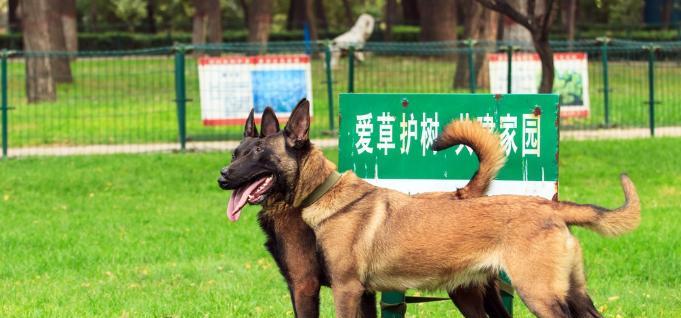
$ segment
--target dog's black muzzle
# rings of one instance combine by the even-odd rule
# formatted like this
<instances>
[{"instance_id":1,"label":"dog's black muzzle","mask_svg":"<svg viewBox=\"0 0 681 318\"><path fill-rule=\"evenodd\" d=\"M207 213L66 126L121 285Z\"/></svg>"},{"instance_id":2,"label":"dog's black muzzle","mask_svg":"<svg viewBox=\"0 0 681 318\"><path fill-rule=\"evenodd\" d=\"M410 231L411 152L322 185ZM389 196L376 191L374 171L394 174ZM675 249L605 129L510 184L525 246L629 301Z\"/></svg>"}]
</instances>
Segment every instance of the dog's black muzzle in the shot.
<instances>
[{"instance_id":1,"label":"dog's black muzzle","mask_svg":"<svg viewBox=\"0 0 681 318\"><path fill-rule=\"evenodd\" d=\"M228 166L220 170L220 176L217 181L221 189L226 190L232 190L236 188L237 187L233 184L234 183L229 181L229 175L230 175Z\"/></svg>"}]
</instances>

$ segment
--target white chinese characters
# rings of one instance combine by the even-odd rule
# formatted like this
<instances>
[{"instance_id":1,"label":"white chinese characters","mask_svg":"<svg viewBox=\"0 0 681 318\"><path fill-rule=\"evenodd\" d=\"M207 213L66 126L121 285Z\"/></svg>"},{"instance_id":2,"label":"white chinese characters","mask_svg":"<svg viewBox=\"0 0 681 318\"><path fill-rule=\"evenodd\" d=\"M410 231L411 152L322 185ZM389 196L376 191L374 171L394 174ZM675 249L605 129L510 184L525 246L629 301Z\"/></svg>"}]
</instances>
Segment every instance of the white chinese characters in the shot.
<instances>
[{"instance_id":1,"label":"white chinese characters","mask_svg":"<svg viewBox=\"0 0 681 318\"><path fill-rule=\"evenodd\" d=\"M406 114L402 113L402 120L400 123L401 132L400 136L401 148L401 153L405 154L409 153L411 143L411 139L417 139L417 122L414 118L413 112L410 114L410 118L408 121L406 118Z\"/></svg>"},{"instance_id":2,"label":"white chinese characters","mask_svg":"<svg viewBox=\"0 0 681 318\"><path fill-rule=\"evenodd\" d=\"M536 116L532 114L523 114L523 129L522 152L522 156L524 157L527 155L533 155L539 157L540 155L540 116Z\"/></svg>"},{"instance_id":3,"label":"white chinese characters","mask_svg":"<svg viewBox=\"0 0 681 318\"><path fill-rule=\"evenodd\" d=\"M517 152L517 146L514 139L516 134L517 124L517 116L510 116L510 113L505 116L500 117L501 141L502 146L505 151L507 157L513 152L513 153Z\"/></svg>"},{"instance_id":4,"label":"white chinese characters","mask_svg":"<svg viewBox=\"0 0 681 318\"><path fill-rule=\"evenodd\" d=\"M438 134L438 130L439 124L438 119L438 115L436 112L433 120L433 118L426 117L425 112L422 117L421 127L422 127L421 133L421 137L420 141L422 149L422 156L425 156L428 149L430 149L434 142Z\"/></svg>"},{"instance_id":5,"label":"white chinese characters","mask_svg":"<svg viewBox=\"0 0 681 318\"><path fill-rule=\"evenodd\" d=\"M373 132L373 126L371 122L372 118L372 113L367 113L369 114L357 115L357 123L355 129L355 131L359 139L355 144L358 154L361 154L365 152L369 153L373 153L373 149L370 145L371 141L371 136Z\"/></svg>"},{"instance_id":6,"label":"white chinese characters","mask_svg":"<svg viewBox=\"0 0 681 318\"><path fill-rule=\"evenodd\" d=\"M395 117L390 115L390 112L383 112L382 115L377 117L377 121L379 122L379 143L377 144L377 148L384 151L384 155L388 155L388 151L395 148L395 144L393 142L393 122L395 121Z\"/></svg>"},{"instance_id":7,"label":"white chinese characters","mask_svg":"<svg viewBox=\"0 0 681 318\"><path fill-rule=\"evenodd\" d=\"M378 114L369 113L356 115L355 132L357 138L354 145L358 155L367 154L374 154L375 148L378 154L385 156L395 153L399 147L399 154L409 155L413 147L420 147L421 156L425 156L429 153L436 154L432 147L440 132L440 120L438 112L428 113L405 113L393 115L389 112L382 112ZM533 156L540 157L541 139L540 115L528 114L516 115L507 114L501 115L486 113L482 116L475 117L484 127L499 134L501 145L507 157L517 153L522 157ZM471 148L463 145L458 145L454 152L458 157L465 148L470 156L473 152ZM469 113L459 113L459 120L467 120L471 117ZM376 130L378 132L377 136L373 134ZM522 123L517 123L520 118Z\"/></svg>"}]
</instances>

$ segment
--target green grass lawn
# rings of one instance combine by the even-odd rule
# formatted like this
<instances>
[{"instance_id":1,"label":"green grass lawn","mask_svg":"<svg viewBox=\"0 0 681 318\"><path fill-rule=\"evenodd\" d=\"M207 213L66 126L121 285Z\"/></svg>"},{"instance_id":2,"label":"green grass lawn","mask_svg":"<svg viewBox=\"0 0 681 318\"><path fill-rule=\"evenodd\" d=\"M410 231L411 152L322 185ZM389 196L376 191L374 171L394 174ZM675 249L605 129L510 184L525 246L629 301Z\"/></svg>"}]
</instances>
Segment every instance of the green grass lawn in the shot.
<instances>
[{"instance_id":1,"label":"green grass lawn","mask_svg":"<svg viewBox=\"0 0 681 318\"><path fill-rule=\"evenodd\" d=\"M172 55L164 56L140 56L81 58L71 63L75 81L70 84L59 84L56 103L27 104L25 96L25 67L23 59L11 59L9 65L9 105L15 108L9 112L9 146L107 144L173 142L178 139L178 124L176 112L174 81L174 61ZM355 72L355 92L450 93L454 92L467 93L468 88L452 89L452 80L456 67L456 57L429 57L372 55L363 63L358 63ZM610 93L610 124L623 127L646 127L648 123L648 98L647 65L643 60L635 61L624 53L612 53L613 61L609 63ZM659 61L656 67L656 113L656 125L681 125L681 98L678 93L680 68L677 59L670 55L668 60ZM187 97L193 100L187 104L187 134L191 140L240 138L241 127L235 126L206 127L201 124L198 74L195 57L188 55L186 68ZM587 119L562 121L564 128L596 128L604 123L602 68L599 60L592 60L589 65L589 83L592 115ZM317 137L329 129L329 107L324 67L321 60L315 58L312 63L312 76L314 115L313 136ZM338 93L348 91L347 61L343 60L333 74L334 106L334 118L338 117ZM477 92L488 92L483 87Z\"/></svg>"},{"instance_id":2,"label":"green grass lawn","mask_svg":"<svg viewBox=\"0 0 681 318\"><path fill-rule=\"evenodd\" d=\"M18 159L0 162L0 317L275 317L292 316L287 289L272 260L263 247L264 238L256 223L257 208L249 206L238 223L230 223L224 214L228 193L219 190L215 182L219 170L230 157L227 153L189 153ZM637 232L609 240L582 229L575 230L584 250L589 290L606 317L681 317L681 220L678 216L681 197L680 139L660 139L583 142L561 142L560 193L562 199L614 207L623 202L617 174L627 170L638 187L642 203L643 222ZM451 304L444 302L409 306L408 317L459 317ZM323 317L332 316L332 298L325 288L322 304ZM519 301L514 308L518 317L530 317ZM329 150L328 155L335 160L337 153Z\"/></svg>"}]
</instances>

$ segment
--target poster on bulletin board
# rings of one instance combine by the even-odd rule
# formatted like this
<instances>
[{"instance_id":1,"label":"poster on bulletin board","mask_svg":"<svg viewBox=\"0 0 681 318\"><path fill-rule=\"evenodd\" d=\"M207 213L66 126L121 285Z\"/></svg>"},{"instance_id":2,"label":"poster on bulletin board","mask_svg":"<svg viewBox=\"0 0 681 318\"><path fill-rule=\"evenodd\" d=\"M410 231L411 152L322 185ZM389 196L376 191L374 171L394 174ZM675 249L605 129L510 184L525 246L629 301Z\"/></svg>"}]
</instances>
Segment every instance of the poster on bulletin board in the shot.
<instances>
[{"instance_id":1,"label":"poster on bulletin board","mask_svg":"<svg viewBox=\"0 0 681 318\"><path fill-rule=\"evenodd\" d=\"M560 116L564 118L569 117L578 117L583 118L589 116L589 97L588 64L587 52L565 52L563 53L554 53L554 60L555 72L553 93L559 94ZM512 59L512 71L511 93L537 93L541 79L541 63L539 57L536 53L514 53ZM488 54L490 77L490 91L494 94L507 94L508 63L506 53Z\"/></svg>"},{"instance_id":2,"label":"poster on bulletin board","mask_svg":"<svg viewBox=\"0 0 681 318\"><path fill-rule=\"evenodd\" d=\"M199 84L201 104L201 116L203 124L207 126L243 124L252 108L255 109L256 119L260 117L266 106L272 107L280 119L286 119L299 100L306 98L312 102L311 68L309 55L290 55L230 56L213 57L209 56L203 56L198 59Z\"/></svg>"}]
</instances>

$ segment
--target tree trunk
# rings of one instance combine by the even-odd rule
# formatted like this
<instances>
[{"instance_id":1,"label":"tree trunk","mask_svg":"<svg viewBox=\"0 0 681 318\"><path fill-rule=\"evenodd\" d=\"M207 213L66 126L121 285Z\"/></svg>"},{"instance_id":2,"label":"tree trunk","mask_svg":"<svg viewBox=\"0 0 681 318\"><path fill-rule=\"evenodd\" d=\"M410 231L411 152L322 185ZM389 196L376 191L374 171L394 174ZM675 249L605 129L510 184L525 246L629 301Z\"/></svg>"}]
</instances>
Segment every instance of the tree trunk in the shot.
<instances>
[{"instance_id":1,"label":"tree trunk","mask_svg":"<svg viewBox=\"0 0 681 318\"><path fill-rule=\"evenodd\" d=\"M13 33L18 31L20 28L20 19L17 10L19 4L19 0L9 0L8 5L8 27L9 32Z\"/></svg>"},{"instance_id":2,"label":"tree trunk","mask_svg":"<svg viewBox=\"0 0 681 318\"><path fill-rule=\"evenodd\" d=\"M504 18L504 30L503 39L504 41L522 43L528 44L532 42L532 36L529 30L522 25L513 20L506 15ZM505 2L507 2L514 8L519 12L525 16L527 15L526 4L528 0L509 0ZM526 49L531 48L528 46L522 48Z\"/></svg>"},{"instance_id":3,"label":"tree trunk","mask_svg":"<svg viewBox=\"0 0 681 318\"><path fill-rule=\"evenodd\" d=\"M306 0L291 0L290 3L287 18L286 30L302 29L306 21Z\"/></svg>"},{"instance_id":4,"label":"tree trunk","mask_svg":"<svg viewBox=\"0 0 681 318\"><path fill-rule=\"evenodd\" d=\"M222 33L222 28L220 2L219 0L211 0L210 3L211 4L210 9L208 16L208 43L222 43L223 34Z\"/></svg>"},{"instance_id":5,"label":"tree trunk","mask_svg":"<svg viewBox=\"0 0 681 318\"><path fill-rule=\"evenodd\" d=\"M66 0L62 2L61 11L61 20L63 28L63 35L65 39L65 43L66 51L73 53L78 51L77 17L76 4L76 0ZM71 56L71 60L75 59L75 54Z\"/></svg>"},{"instance_id":6,"label":"tree trunk","mask_svg":"<svg viewBox=\"0 0 681 318\"><path fill-rule=\"evenodd\" d=\"M290 30L303 28L307 25L311 40L315 42L318 38L318 31L316 13L318 13L321 2L318 3L319 0L291 0L287 18L287 29ZM326 19L325 15L319 19L322 20Z\"/></svg>"},{"instance_id":7,"label":"tree trunk","mask_svg":"<svg viewBox=\"0 0 681 318\"><path fill-rule=\"evenodd\" d=\"M314 7L314 0L305 0L305 14L311 41L315 41L318 40L318 31Z\"/></svg>"},{"instance_id":8,"label":"tree trunk","mask_svg":"<svg viewBox=\"0 0 681 318\"><path fill-rule=\"evenodd\" d=\"M91 1L88 10L89 22L90 23L86 24L87 27L86 31L89 32L93 32L97 31L95 26L96 25L98 21L97 20L98 10L97 1Z\"/></svg>"},{"instance_id":9,"label":"tree trunk","mask_svg":"<svg viewBox=\"0 0 681 318\"><path fill-rule=\"evenodd\" d=\"M247 3L246 0L239 0L239 4L242 9L243 13L245 27L248 28L249 22L249 8Z\"/></svg>"},{"instance_id":10,"label":"tree trunk","mask_svg":"<svg viewBox=\"0 0 681 318\"><path fill-rule=\"evenodd\" d=\"M385 7L385 13L386 27L384 35L384 41L393 41L392 34L392 27L396 20L397 16L397 4L396 0L386 0Z\"/></svg>"},{"instance_id":11,"label":"tree trunk","mask_svg":"<svg viewBox=\"0 0 681 318\"><path fill-rule=\"evenodd\" d=\"M145 21L146 19L147 32L153 34L157 32L156 20L155 15L156 7L155 0L147 0L146 5L146 16Z\"/></svg>"},{"instance_id":12,"label":"tree trunk","mask_svg":"<svg viewBox=\"0 0 681 318\"><path fill-rule=\"evenodd\" d=\"M456 18L456 0L433 0L431 1L418 1L419 9L421 30L420 37L422 41L454 41L457 39L456 28L457 23Z\"/></svg>"},{"instance_id":13,"label":"tree trunk","mask_svg":"<svg viewBox=\"0 0 681 318\"><path fill-rule=\"evenodd\" d=\"M674 1L672 0L664 0L664 2L661 9L661 22L664 28L668 28L671 22L672 13L673 11Z\"/></svg>"},{"instance_id":14,"label":"tree trunk","mask_svg":"<svg viewBox=\"0 0 681 318\"><path fill-rule=\"evenodd\" d=\"M314 0L314 4L315 14L319 22L319 27L325 31L327 34L329 30L328 27L328 22L325 9L323 2L323 0Z\"/></svg>"},{"instance_id":15,"label":"tree trunk","mask_svg":"<svg viewBox=\"0 0 681 318\"><path fill-rule=\"evenodd\" d=\"M464 38L471 39L480 41L482 46L486 43L497 41L497 37L499 18L499 14L493 10L487 9L473 0L468 0L464 6L471 9L467 13L464 28ZM476 76L476 86L480 88L484 88L489 86L489 70L486 57L486 52L476 52L474 56L474 68ZM470 84L469 77L469 67L468 54L461 52L457 57L456 71L454 82L454 88L469 88Z\"/></svg>"},{"instance_id":16,"label":"tree trunk","mask_svg":"<svg viewBox=\"0 0 681 318\"><path fill-rule=\"evenodd\" d=\"M51 59L54 80L58 83L69 83L73 82L73 79L70 66L70 55L68 51L62 18L62 10L59 3L47 0L47 3L49 10L47 14L48 32L51 45L50 50L51 51L55 52Z\"/></svg>"},{"instance_id":17,"label":"tree trunk","mask_svg":"<svg viewBox=\"0 0 681 318\"><path fill-rule=\"evenodd\" d=\"M272 21L273 0L253 0L249 6L249 27L248 42L261 43L261 51L263 51L266 47Z\"/></svg>"},{"instance_id":18,"label":"tree trunk","mask_svg":"<svg viewBox=\"0 0 681 318\"><path fill-rule=\"evenodd\" d=\"M192 44L197 45L206 44L206 27L207 13L203 9L203 0L192 0L195 8L195 12L193 16L192 33Z\"/></svg>"},{"instance_id":19,"label":"tree trunk","mask_svg":"<svg viewBox=\"0 0 681 318\"><path fill-rule=\"evenodd\" d=\"M404 23L410 25L419 25L420 21L420 16L418 0L402 0L402 4Z\"/></svg>"},{"instance_id":20,"label":"tree trunk","mask_svg":"<svg viewBox=\"0 0 681 318\"><path fill-rule=\"evenodd\" d=\"M222 28L221 21L220 0L192 0L195 10L193 18L192 43L194 44L217 43L222 43Z\"/></svg>"},{"instance_id":21,"label":"tree trunk","mask_svg":"<svg viewBox=\"0 0 681 318\"><path fill-rule=\"evenodd\" d=\"M49 33L48 14L50 9L48 4L48 0L22 0L22 26L24 46L24 50L28 53L49 51L51 48ZM52 75L53 73L52 64L48 56L36 53L26 55L26 95L29 103L35 103L45 101L52 101L56 100L56 85Z\"/></svg>"},{"instance_id":22,"label":"tree trunk","mask_svg":"<svg viewBox=\"0 0 681 318\"><path fill-rule=\"evenodd\" d=\"M548 40L548 36L537 35L539 36L533 36L533 43L536 50L540 58L542 66L542 76L540 85L538 93L552 93L553 84L554 80L554 62L553 51L550 45Z\"/></svg>"},{"instance_id":23,"label":"tree trunk","mask_svg":"<svg viewBox=\"0 0 681 318\"><path fill-rule=\"evenodd\" d=\"M561 3L562 6L561 11L561 18L563 25L567 31L567 39L569 42L573 42L575 37L576 20L577 0L563 0Z\"/></svg>"},{"instance_id":24,"label":"tree trunk","mask_svg":"<svg viewBox=\"0 0 681 318\"><path fill-rule=\"evenodd\" d=\"M482 24L481 20L484 8L478 2L471 0L466 0L464 3L464 7L469 8L465 16L463 39L466 40L478 40ZM468 55L465 51L461 51L457 56L456 68L453 87L456 88L469 88L469 60Z\"/></svg>"},{"instance_id":25,"label":"tree trunk","mask_svg":"<svg viewBox=\"0 0 681 318\"><path fill-rule=\"evenodd\" d=\"M481 26L480 37L481 41L489 43L497 40L500 21L500 14L494 10L485 9L483 12L483 17L481 20L482 24ZM476 63L477 85L480 88L489 88L489 64L487 58L487 52L478 52L476 55Z\"/></svg>"},{"instance_id":26,"label":"tree trunk","mask_svg":"<svg viewBox=\"0 0 681 318\"><path fill-rule=\"evenodd\" d=\"M498 0L494 1L486 0L476 0L490 9L495 10L503 14L509 19L530 33L533 46L540 58L542 66L542 76L539 89L539 93L552 93L554 77L554 70L553 51L549 43L549 27L551 23L553 1L549 1L529 2L521 0ZM535 7L529 8L533 11L528 11L528 4L535 3ZM504 34L506 36L509 24L505 25ZM523 5L516 5L519 3Z\"/></svg>"},{"instance_id":27,"label":"tree trunk","mask_svg":"<svg viewBox=\"0 0 681 318\"><path fill-rule=\"evenodd\" d=\"M354 19L352 9L352 5L350 1L351 0L344 0L342 1L343 5L344 13L346 25L348 27L352 27L354 24Z\"/></svg>"}]
</instances>

